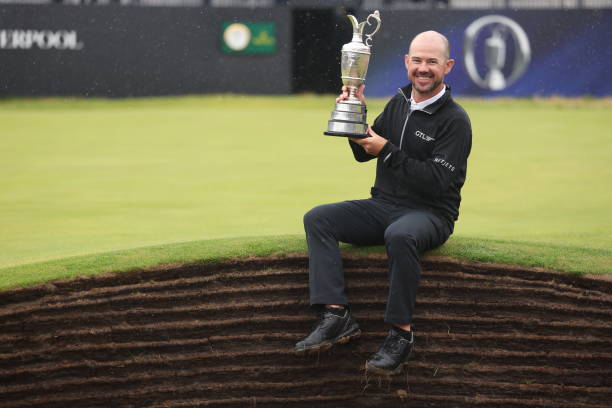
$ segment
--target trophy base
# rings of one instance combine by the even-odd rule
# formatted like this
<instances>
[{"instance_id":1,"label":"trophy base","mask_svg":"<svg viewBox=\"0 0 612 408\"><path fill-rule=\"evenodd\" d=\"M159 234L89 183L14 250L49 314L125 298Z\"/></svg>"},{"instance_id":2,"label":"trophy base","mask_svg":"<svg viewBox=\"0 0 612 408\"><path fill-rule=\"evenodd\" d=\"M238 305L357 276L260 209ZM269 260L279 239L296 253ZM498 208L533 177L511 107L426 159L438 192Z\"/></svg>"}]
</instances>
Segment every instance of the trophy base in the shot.
<instances>
[{"instance_id":1,"label":"trophy base","mask_svg":"<svg viewBox=\"0 0 612 408\"><path fill-rule=\"evenodd\" d=\"M337 103L336 104L336 108L332 111L331 118L328 122L327 130L324 133L324 135L344 137L361 138L369 137L367 133L368 126L366 122L366 108L362 105L342 101Z\"/></svg>"},{"instance_id":2,"label":"trophy base","mask_svg":"<svg viewBox=\"0 0 612 408\"><path fill-rule=\"evenodd\" d=\"M365 134L348 133L344 132L326 131L325 130L324 135L333 136L343 137L356 138L360 138L358 139L370 137L369 135Z\"/></svg>"}]
</instances>

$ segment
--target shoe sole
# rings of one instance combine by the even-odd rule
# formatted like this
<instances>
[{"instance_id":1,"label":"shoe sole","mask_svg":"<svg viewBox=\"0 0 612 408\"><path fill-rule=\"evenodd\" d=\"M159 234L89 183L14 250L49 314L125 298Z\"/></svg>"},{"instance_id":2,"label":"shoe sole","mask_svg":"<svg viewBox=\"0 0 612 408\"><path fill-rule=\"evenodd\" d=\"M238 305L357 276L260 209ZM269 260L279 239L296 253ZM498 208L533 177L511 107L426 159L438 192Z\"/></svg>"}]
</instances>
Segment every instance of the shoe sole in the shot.
<instances>
[{"instance_id":1,"label":"shoe sole","mask_svg":"<svg viewBox=\"0 0 612 408\"><path fill-rule=\"evenodd\" d=\"M356 331L344 334L330 342L317 345L300 349L296 349L295 352L298 355L304 355L311 354L324 351L331 349L333 345L338 344L345 344L354 339L358 338L361 334L361 330L357 329Z\"/></svg>"},{"instance_id":2,"label":"shoe sole","mask_svg":"<svg viewBox=\"0 0 612 408\"><path fill-rule=\"evenodd\" d=\"M370 364L366 360L365 367L366 374L375 374L385 376L391 376L399 374L403 371L404 365L408 364L408 360L414 355L414 350L411 350L407 357L405 361L401 363L393 370L389 370L374 366Z\"/></svg>"},{"instance_id":3,"label":"shoe sole","mask_svg":"<svg viewBox=\"0 0 612 408\"><path fill-rule=\"evenodd\" d=\"M400 374L403 369L404 364L406 364L406 362L400 364L393 370L388 370L373 366L366 362L365 367L366 374L375 374L383 376L391 376L395 375Z\"/></svg>"}]
</instances>

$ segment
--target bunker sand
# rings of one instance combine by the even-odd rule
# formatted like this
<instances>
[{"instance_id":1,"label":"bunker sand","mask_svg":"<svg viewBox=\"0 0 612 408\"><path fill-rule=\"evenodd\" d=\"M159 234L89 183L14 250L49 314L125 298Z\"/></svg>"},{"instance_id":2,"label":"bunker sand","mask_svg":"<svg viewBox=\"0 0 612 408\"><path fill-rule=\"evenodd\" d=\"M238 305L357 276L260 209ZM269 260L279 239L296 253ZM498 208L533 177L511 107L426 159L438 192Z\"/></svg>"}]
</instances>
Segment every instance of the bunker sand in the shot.
<instances>
[{"instance_id":1,"label":"bunker sand","mask_svg":"<svg viewBox=\"0 0 612 408\"><path fill-rule=\"evenodd\" d=\"M5 408L28 407L270 407L404 407L605 408L612 402L612 282L532 270L440 260L425 260L415 319L417 342L416 356L406 366L403 374L390 378L365 378L364 361L376 350L388 330L382 319L387 291L386 260L381 257L344 259L349 296L363 333L360 338L318 355L301 357L294 354L292 345L309 331L315 317L308 312L307 258L297 256L285 258L258 258L214 264L184 266L62 281L0 293L0 406Z\"/></svg>"}]
</instances>

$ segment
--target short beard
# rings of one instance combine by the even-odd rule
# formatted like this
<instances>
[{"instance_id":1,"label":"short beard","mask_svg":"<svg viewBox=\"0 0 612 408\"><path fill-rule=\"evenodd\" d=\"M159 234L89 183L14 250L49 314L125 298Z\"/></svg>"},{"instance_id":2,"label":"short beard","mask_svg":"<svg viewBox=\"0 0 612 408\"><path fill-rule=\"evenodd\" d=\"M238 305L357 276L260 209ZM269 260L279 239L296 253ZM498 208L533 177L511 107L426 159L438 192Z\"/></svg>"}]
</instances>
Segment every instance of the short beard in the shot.
<instances>
[{"instance_id":1,"label":"short beard","mask_svg":"<svg viewBox=\"0 0 612 408\"><path fill-rule=\"evenodd\" d=\"M416 82L413 82L413 89L418 90L416 91L422 94L426 94L431 92L437 88L442 82L442 80L438 80L438 81L433 82L431 86L424 90L421 90L416 87Z\"/></svg>"}]
</instances>

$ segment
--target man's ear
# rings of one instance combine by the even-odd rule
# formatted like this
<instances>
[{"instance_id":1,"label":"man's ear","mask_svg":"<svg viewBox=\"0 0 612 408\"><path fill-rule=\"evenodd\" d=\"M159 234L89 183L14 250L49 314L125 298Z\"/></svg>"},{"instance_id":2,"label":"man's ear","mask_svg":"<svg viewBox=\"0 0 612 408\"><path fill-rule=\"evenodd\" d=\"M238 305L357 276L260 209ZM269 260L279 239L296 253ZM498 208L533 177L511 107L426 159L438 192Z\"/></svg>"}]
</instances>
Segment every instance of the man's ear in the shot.
<instances>
[{"instance_id":1,"label":"man's ear","mask_svg":"<svg viewBox=\"0 0 612 408\"><path fill-rule=\"evenodd\" d=\"M409 65L409 61L410 57L407 53L404 57L404 61L406 70L408 70Z\"/></svg>"},{"instance_id":2,"label":"man's ear","mask_svg":"<svg viewBox=\"0 0 612 408\"><path fill-rule=\"evenodd\" d=\"M445 75L451 72L452 69L455 63L455 60L453 59L449 59L448 61L447 59L445 70Z\"/></svg>"}]
</instances>

